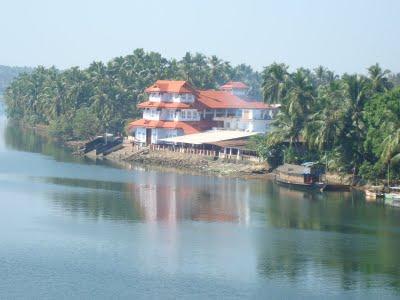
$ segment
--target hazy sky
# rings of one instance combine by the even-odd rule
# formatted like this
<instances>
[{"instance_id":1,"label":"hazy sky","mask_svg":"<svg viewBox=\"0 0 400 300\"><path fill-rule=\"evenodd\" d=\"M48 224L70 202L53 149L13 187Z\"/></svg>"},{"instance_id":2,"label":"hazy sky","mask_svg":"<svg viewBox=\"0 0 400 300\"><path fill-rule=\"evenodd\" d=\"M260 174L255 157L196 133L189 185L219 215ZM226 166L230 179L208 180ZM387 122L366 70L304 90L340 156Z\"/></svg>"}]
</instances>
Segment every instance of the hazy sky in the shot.
<instances>
[{"instance_id":1,"label":"hazy sky","mask_svg":"<svg viewBox=\"0 0 400 300\"><path fill-rule=\"evenodd\" d=\"M235 64L244 62L259 70L274 61L287 63L292 67L314 67L321 64L339 72L364 72L366 67L376 62L393 71L400 72L400 0L253 0L240 1L228 0L164 0L127 1L121 0L47 0L0 0L0 64L21 66L52 65L62 68L73 66L87 66L92 60L107 60L116 56L125 55L137 48L156 51L167 57L181 58L186 51L199 52L209 55L214 54Z\"/></svg>"}]
</instances>

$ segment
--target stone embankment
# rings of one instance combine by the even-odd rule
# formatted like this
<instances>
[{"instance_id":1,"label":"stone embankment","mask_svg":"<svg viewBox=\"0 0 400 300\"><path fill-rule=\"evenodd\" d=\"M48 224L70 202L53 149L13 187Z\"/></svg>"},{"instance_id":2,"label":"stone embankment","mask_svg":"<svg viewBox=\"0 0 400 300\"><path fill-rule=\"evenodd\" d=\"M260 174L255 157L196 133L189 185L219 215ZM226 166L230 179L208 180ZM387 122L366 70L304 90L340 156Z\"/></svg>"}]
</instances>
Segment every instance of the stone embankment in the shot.
<instances>
[{"instance_id":1,"label":"stone embankment","mask_svg":"<svg viewBox=\"0 0 400 300\"><path fill-rule=\"evenodd\" d=\"M161 150L150 150L146 148L138 150L126 145L125 147L106 156L105 159L117 162L124 161L133 165L141 164L139 165L153 166L167 168L173 168L193 173L205 173L209 174L233 177L258 177L264 177L268 172L269 168L266 163L246 162L232 160L218 159L212 156L176 152Z\"/></svg>"}]
</instances>

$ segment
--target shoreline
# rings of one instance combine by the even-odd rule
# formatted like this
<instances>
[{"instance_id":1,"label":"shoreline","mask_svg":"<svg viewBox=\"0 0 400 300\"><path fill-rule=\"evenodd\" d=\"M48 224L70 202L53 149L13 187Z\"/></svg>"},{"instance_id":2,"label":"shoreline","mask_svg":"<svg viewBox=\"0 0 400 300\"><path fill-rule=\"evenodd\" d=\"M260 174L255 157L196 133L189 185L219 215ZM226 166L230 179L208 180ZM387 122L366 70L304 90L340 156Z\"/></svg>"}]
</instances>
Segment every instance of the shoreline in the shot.
<instances>
[{"instance_id":1,"label":"shoreline","mask_svg":"<svg viewBox=\"0 0 400 300\"><path fill-rule=\"evenodd\" d=\"M230 162L222 160L215 160L211 157L206 157L192 154L153 150L146 153L137 154L130 144L124 144L123 148L111 153L106 156L95 157L88 155L84 156L94 159L101 159L113 163L122 168L131 169L137 167L142 167L160 168L191 174L216 176L223 177L246 179L256 179L271 178L271 174L267 163L234 162ZM33 129L36 133L52 140L59 145L68 149L75 153L88 141L85 140L71 140L67 141L53 138L49 136L48 126L44 125L36 125Z\"/></svg>"},{"instance_id":2,"label":"shoreline","mask_svg":"<svg viewBox=\"0 0 400 300\"><path fill-rule=\"evenodd\" d=\"M229 177L248 179L257 179L266 178L270 174L268 163L252 163L236 162L221 160L215 160L211 157L202 156L194 154L183 153L179 153L167 151L154 150L150 151L144 151L140 153L136 153L127 146L104 157L102 159L119 163L123 163L133 166L143 166L160 167L187 173L191 173L206 175Z\"/></svg>"},{"instance_id":3,"label":"shoreline","mask_svg":"<svg viewBox=\"0 0 400 300\"><path fill-rule=\"evenodd\" d=\"M124 144L123 148L111 153L106 156L97 157L85 156L94 159L99 159L107 161L119 167L127 169L141 168L160 169L189 174L216 176L221 177L245 179L270 179L275 177L274 173L270 171L270 167L266 162L256 163L257 162L228 161L219 159L215 160L211 157L202 156L194 154L155 150L142 153L137 153L130 144ZM50 137L48 131L48 126L44 125L36 125L33 129L36 133L52 140L59 145L68 149L74 153L82 147L88 140L72 140L66 141ZM332 184L349 184L350 180L350 174L327 173L328 181ZM367 183L358 184L351 187L358 190L366 190L372 185Z\"/></svg>"}]
</instances>

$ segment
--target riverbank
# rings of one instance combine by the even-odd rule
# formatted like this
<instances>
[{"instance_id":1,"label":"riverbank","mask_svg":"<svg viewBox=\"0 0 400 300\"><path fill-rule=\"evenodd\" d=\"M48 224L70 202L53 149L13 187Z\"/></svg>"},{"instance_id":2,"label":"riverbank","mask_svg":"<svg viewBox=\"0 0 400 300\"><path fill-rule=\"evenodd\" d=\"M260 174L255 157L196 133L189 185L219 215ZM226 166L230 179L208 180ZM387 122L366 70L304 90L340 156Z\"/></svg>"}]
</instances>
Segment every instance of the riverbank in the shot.
<instances>
[{"instance_id":1,"label":"riverbank","mask_svg":"<svg viewBox=\"0 0 400 300\"><path fill-rule=\"evenodd\" d=\"M112 153L104 157L104 159L119 162L123 162L135 165L139 164L149 166L172 168L189 172L195 172L203 174L208 174L222 176L248 178L256 178L265 177L269 172L269 167L267 163L263 162L258 163L237 161L232 160L216 159L211 156L206 156L194 154L168 151L143 149L138 151L129 144L125 144L123 148Z\"/></svg>"},{"instance_id":2,"label":"riverbank","mask_svg":"<svg viewBox=\"0 0 400 300\"><path fill-rule=\"evenodd\" d=\"M232 162L235 160L226 160L220 159L216 160L210 156L204 156L193 154L152 150L138 151L132 147L130 143L126 141L120 149L100 158L111 162L117 166L130 169L136 166L150 167L167 169L190 173L205 174L210 175L252 179L268 177L269 169L268 163L262 162L258 163L254 162ZM84 140L71 140L67 141L56 140L63 148L64 146L76 154L88 141ZM44 125L37 125L33 128L37 134L50 138L48 126Z\"/></svg>"},{"instance_id":3,"label":"riverbank","mask_svg":"<svg viewBox=\"0 0 400 300\"><path fill-rule=\"evenodd\" d=\"M155 150L149 150L139 151L133 147L129 142L125 141L122 149L118 150L100 158L108 161L119 167L131 169L136 166L158 168L181 171L179 172L202 174L249 179L266 178L274 178L274 174L270 172L271 170L268 164L264 162L255 162L241 161L222 159L216 159L212 156L206 156L194 154ZM351 185L353 181L352 175L347 174L329 173L326 174L327 181L331 184L346 185ZM72 152L76 152L84 146L87 140L77 140L61 141L56 141L63 147L69 148ZM38 125L33 128L39 134L49 138L48 126L44 125ZM366 183L358 182L356 187L361 190L366 189L370 186Z\"/></svg>"}]
</instances>

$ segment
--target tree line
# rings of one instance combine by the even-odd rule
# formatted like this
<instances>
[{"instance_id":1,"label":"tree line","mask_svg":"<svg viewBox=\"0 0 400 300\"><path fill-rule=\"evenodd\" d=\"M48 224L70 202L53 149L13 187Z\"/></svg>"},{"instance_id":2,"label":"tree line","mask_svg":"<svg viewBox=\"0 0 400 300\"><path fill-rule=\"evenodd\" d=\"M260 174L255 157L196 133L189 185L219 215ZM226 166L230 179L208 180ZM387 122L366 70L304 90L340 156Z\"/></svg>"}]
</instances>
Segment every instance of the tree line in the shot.
<instances>
[{"instance_id":1,"label":"tree line","mask_svg":"<svg viewBox=\"0 0 400 300\"><path fill-rule=\"evenodd\" d=\"M65 139L86 139L103 132L122 132L127 122L140 116L136 104L146 99L144 89L159 79L187 80L198 89L215 89L229 80L242 81L248 85L250 98L263 98L266 103L278 103L282 105L273 126L272 132L264 137L259 137L256 142L256 150L273 166L286 162L320 161L326 163L331 170L347 172L354 171L368 178L383 177L389 164L393 164L395 175L399 176L397 161L400 157L400 106L400 75L384 70L377 64L367 68L367 75L355 74L339 75L321 66L313 70L301 68L291 72L286 64L273 63L259 72L244 64L234 66L215 56L208 57L199 53L188 53L180 60L165 58L159 53L136 49L131 55L115 58L106 63L94 62L86 69L75 67L61 71L55 68L38 67L28 73L20 74L6 90L5 97L8 117L31 125L40 124L49 125L52 135Z\"/></svg>"},{"instance_id":2,"label":"tree line","mask_svg":"<svg viewBox=\"0 0 400 300\"><path fill-rule=\"evenodd\" d=\"M244 64L233 66L228 62L213 56L208 57L199 53L186 53L182 60L168 59L155 52L146 52L142 49L135 49L131 55L115 58L107 63L99 62L93 62L86 70L75 67L61 71L54 68L37 67L30 73L23 74L16 78L7 89L5 96L9 118L20 120L28 124L41 124L50 125L51 132L58 137L84 139L105 131L114 132L122 132L127 121L140 115L136 107L139 102L145 99L144 89L159 79L187 80L199 89L214 89L230 80L242 81L250 86L249 95L254 98L261 98L261 75L249 66Z\"/></svg>"},{"instance_id":3,"label":"tree line","mask_svg":"<svg viewBox=\"0 0 400 300\"><path fill-rule=\"evenodd\" d=\"M12 67L8 66L0 65L0 96L1 96L9 85L19 74L24 73L28 73L32 71L32 68L26 67Z\"/></svg>"},{"instance_id":4,"label":"tree line","mask_svg":"<svg viewBox=\"0 0 400 300\"><path fill-rule=\"evenodd\" d=\"M331 170L347 172L354 172L366 178L384 177L389 164L393 167L394 176L399 176L400 146L400 87L396 87L399 83L399 76L381 68L378 63L367 69L367 75L353 74L344 74L340 76L322 66L312 70L301 68L289 73L289 66L282 64L275 63L263 69L262 76L263 80L262 85L264 100L269 103L281 103L281 109L273 123L273 131L265 137L257 139L257 149L274 167L284 162L293 163L299 163L307 161L319 161L325 163Z\"/></svg>"}]
</instances>

